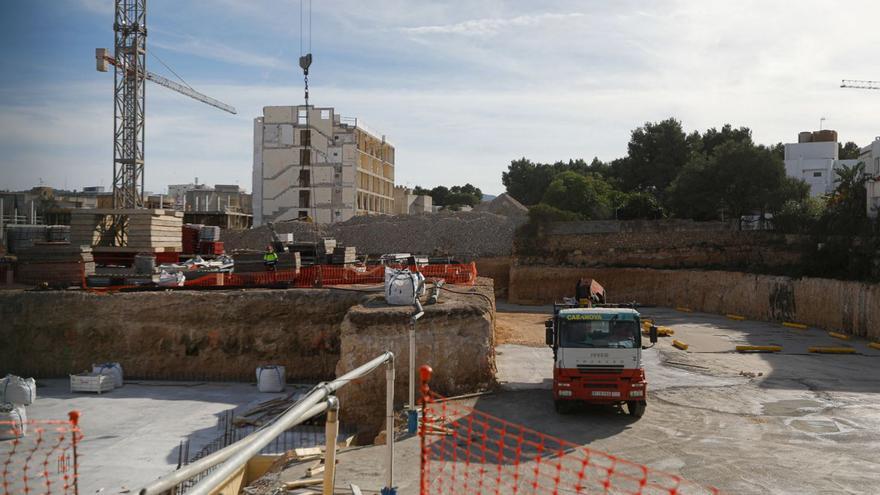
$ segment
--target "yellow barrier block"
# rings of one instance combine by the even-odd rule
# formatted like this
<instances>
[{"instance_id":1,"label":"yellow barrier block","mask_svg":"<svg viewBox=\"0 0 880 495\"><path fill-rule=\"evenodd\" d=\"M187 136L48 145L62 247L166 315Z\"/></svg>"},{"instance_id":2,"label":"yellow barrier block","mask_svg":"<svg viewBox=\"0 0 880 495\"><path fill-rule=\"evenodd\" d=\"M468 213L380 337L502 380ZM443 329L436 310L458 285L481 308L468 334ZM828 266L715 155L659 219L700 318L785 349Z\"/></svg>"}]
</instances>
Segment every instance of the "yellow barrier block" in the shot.
<instances>
[{"instance_id":1,"label":"yellow barrier block","mask_svg":"<svg viewBox=\"0 0 880 495\"><path fill-rule=\"evenodd\" d=\"M880 342L872 342L868 344L868 347L870 347L874 349L880 350Z\"/></svg>"},{"instance_id":2,"label":"yellow barrier block","mask_svg":"<svg viewBox=\"0 0 880 495\"><path fill-rule=\"evenodd\" d=\"M676 307L675 309L678 311L685 312L689 313L693 311L693 310L687 307Z\"/></svg>"},{"instance_id":3,"label":"yellow barrier block","mask_svg":"<svg viewBox=\"0 0 880 495\"><path fill-rule=\"evenodd\" d=\"M783 322L782 325L789 328L800 329L807 329L808 327L807 325L799 323L789 322Z\"/></svg>"},{"instance_id":4,"label":"yellow barrier block","mask_svg":"<svg viewBox=\"0 0 880 495\"><path fill-rule=\"evenodd\" d=\"M689 346L685 343L681 341L677 340L672 340L672 345L677 348L683 350L687 350Z\"/></svg>"},{"instance_id":5,"label":"yellow barrier block","mask_svg":"<svg viewBox=\"0 0 880 495\"><path fill-rule=\"evenodd\" d=\"M740 345L736 347L736 352L781 352L783 347L779 346L771 345L766 346L746 345Z\"/></svg>"},{"instance_id":6,"label":"yellow barrier block","mask_svg":"<svg viewBox=\"0 0 880 495\"><path fill-rule=\"evenodd\" d=\"M836 332L828 332L828 335L834 338L840 339L843 340L850 340L851 336L849 335Z\"/></svg>"},{"instance_id":7,"label":"yellow barrier block","mask_svg":"<svg viewBox=\"0 0 880 495\"><path fill-rule=\"evenodd\" d=\"M841 354L852 354L856 352L855 348L847 347L809 347L808 350L811 353Z\"/></svg>"},{"instance_id":8,"label":"yellow barrier block","mask_svg":"<svg viewBox=\"0 0 880 495\"><path fill-rule=\"evenodd\" d=\"M747 319L743 316L734 314L726 314L725 316L729 319L739 321L740 321Z\"/></svg>"},{"instance_id":9,"label":"yellow barrier block","mask_svg":"<svg viewBox=\"0 0 880 495\"><path fill-rule=\"evenodd\" d=\"M669 336L674 335L674 331L672 328L664 326L660 326L662 327L658 327L658 336Z\"/></svg>"}]
</instances>

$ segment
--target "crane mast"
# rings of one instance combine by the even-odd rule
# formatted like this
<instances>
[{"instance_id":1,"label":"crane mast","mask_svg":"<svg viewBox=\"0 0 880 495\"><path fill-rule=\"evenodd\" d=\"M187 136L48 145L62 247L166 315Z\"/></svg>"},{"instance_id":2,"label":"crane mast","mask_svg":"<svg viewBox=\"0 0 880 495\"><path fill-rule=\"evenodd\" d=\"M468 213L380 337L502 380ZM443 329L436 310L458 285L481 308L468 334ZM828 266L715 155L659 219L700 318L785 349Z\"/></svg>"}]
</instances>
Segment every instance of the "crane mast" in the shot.
<instances>
[{"instance_id":1,"label":"crane mast","mask_svg":"<svg viewBox=\"0 0 880 495\"><path fill-rule=\"evenodd\" d=\"M150 81L207 104L233 114L237 113L234 107L198 92L191 88L150 72L146 68L146 0L116 0L114 25L115 41L114 52L112 57L105 48L96 48L97 70L105 73L111 64L114 68L114 120L113 173L113 207L117 209L130 209L143 208L145 123L145 81Z\"/></svg>"},{"instance_id":2,"label":"crane mast","mask_svg":"<svg viewBox=\"0 0 880 495\"><path fill-rule=\"evenodd\" d=\"M146 55L146 0L116 0L114 25L115 39L114 57L119 63L115 65L114 73L115 79L114 88L113 207L128 209L144 207L143 189L144 185L144 151Z\"/></svg>"}]
</instances>

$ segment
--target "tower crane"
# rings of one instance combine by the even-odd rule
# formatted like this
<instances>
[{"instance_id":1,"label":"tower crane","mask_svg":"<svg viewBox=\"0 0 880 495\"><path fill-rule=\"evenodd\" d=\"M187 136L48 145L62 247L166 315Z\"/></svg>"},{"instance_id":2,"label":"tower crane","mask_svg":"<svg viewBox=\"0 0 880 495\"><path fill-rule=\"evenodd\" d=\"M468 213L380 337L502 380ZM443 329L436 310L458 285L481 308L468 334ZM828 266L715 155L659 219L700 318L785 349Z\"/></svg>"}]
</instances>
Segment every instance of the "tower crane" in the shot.
<instances>
[{"instance_id":1,"label":"tower crane","mask_svg":"<svg viewBox=\"0 0 880 495\"><path fill-rule=\"evenodd\" d=\"M840 88L863 89L873 89L875 90L880 89L880 81L860 80L848 80L845 79L841 81Z\"/></svg>"},{"instance_id":2,"label":"tower crane","mask_svg":"<svg viewBox=\"0 0 880 495\"><path fill-rule=\"evenodd\" d=\"M113 208L118 209L128 209L143 208L144 167L145 81L146 79L202 102L233 114L237 111L231 106L202 94L187 86L182 85L146 70L146 0L115 0L115 13L114 24L115 40L114 55L110 55L107 49L100 48L96 50L97 71L106 72L111 64L114 68L115 79L114 90L114 147ZM123 227L114 229L121 240Z\"/></svg>"}]
</instances>

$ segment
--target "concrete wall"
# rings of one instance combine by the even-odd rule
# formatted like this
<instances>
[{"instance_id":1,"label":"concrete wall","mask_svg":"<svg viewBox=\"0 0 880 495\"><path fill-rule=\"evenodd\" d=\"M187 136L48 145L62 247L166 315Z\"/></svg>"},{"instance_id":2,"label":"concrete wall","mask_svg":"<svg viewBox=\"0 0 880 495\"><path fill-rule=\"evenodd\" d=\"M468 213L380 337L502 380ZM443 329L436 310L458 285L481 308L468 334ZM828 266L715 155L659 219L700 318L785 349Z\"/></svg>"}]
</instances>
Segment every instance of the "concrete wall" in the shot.
<instances>
[{"instance_id":1,"label":"concrete wall","mask_svg":"<svg viewBox=\"0 0 880 495\"><path fill-rule=\"evenodd\" d=\"M509 302L523 304L547 304L572 294L576 282L581 276L597 279L605 287L611 302L636 301L643 304L671 307L686 306L698 311L718 314L735 313L752 319L772 321L794 321L829 330L839 331L876 340L880 339L880 285L856 282L809 278L795 279L779 276L758 275L738 272L686 270L661 270L642 268L577 268L541 266L513 266L510 273Z\"/></svg>"}]
</instances>

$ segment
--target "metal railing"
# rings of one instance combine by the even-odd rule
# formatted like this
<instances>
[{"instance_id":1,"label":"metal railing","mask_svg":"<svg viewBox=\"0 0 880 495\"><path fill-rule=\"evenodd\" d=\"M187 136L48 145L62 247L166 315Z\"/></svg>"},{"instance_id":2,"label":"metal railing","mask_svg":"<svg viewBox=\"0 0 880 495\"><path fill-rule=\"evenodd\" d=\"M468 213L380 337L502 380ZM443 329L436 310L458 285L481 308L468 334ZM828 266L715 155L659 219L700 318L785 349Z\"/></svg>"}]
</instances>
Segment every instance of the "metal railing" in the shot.
<instances>
[{"instance_id":1,"label":"metal railing","mask_svg":"<svg viewBox=\"0 0 880 495\"><path fill-rule=\"evenodd\" d=\"M212 469L209 474L196 483L187 493L195 495L208 495L214 492L241 469L245 464L279 436L292 427L329 410L334 414L339 402L332 395L335 391L354 380L367 375L386 363L386 436L386 487L390 489L393 485L393 430L394 353L387 351L372 360L332 381L319 384L301 399L265 427L230 445L162 477L140 489L140 495L160 494L168 492L181 483ZM335 463L328 463L325 473L325 490L329 476L331 490ZM335 455L335 436L326 440L333 448L327 448L327 456Z\"/></svg>"}]
</instances>

